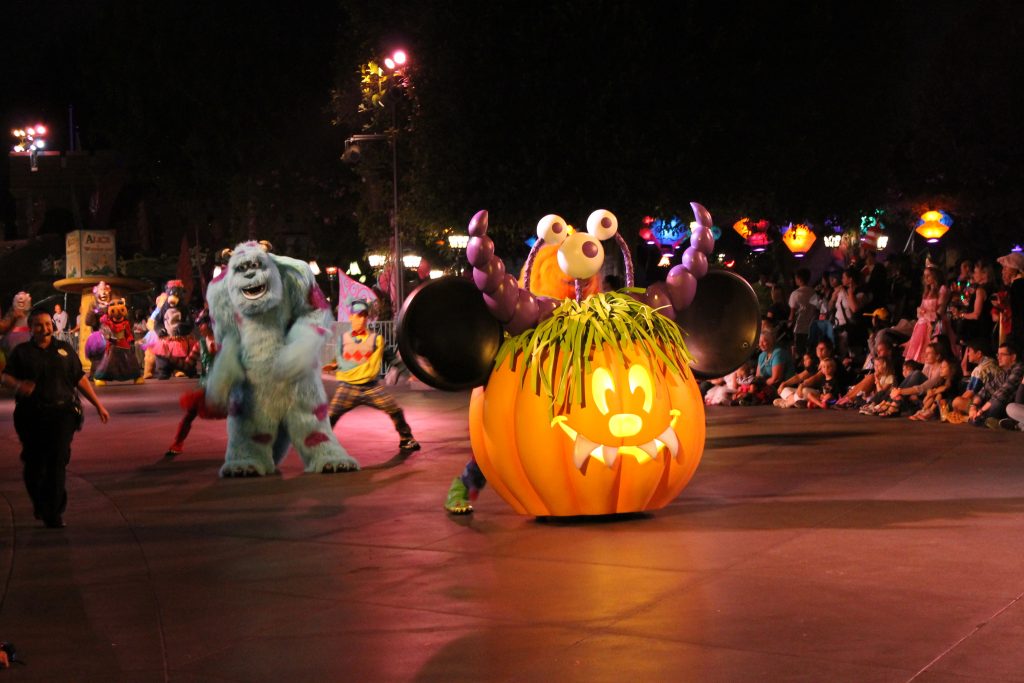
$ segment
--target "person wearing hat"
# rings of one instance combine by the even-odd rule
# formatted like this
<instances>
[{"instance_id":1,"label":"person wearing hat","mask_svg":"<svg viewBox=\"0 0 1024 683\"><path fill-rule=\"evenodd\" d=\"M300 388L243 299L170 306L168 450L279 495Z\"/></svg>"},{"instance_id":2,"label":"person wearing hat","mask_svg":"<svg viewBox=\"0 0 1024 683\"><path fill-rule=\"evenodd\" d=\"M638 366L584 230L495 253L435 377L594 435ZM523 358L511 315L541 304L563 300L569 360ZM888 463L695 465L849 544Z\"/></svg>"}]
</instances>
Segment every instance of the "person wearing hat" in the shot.
<instances>
[{"instance_id":1,"label":"person wearing hat","mask_svg":"<svg viewBox=\"0 0 1024 683\"><path fill-rule=\"evenodd\" d=\"M1009 300L1010 326L1010 332L1009 337L1020 347L1024 346L1024 253L1018 252L1012 252L997 259L997 261L1002 268L1002 279L1007 288Z\"/></svg>"},{"instance_id":2,"label":"person wearing hat","mask_svg":"<svg viewBox=\"0 0 1024 683\"><path fill-rule=\"evenodd\" d=\"M400 437L400 450L407 454L420 449L420 445L414 438L402 410L380 380L384 343L383 337L369 330L367 324L370 306L366 299L349 299L347 304L351 329L341 336L336 362L332 365L336 370L336 378L339 383L329 406L330 423L333 427L343 414L360 405L367 405L387 413L392 420Z\"/></svg>"}]
</instances>

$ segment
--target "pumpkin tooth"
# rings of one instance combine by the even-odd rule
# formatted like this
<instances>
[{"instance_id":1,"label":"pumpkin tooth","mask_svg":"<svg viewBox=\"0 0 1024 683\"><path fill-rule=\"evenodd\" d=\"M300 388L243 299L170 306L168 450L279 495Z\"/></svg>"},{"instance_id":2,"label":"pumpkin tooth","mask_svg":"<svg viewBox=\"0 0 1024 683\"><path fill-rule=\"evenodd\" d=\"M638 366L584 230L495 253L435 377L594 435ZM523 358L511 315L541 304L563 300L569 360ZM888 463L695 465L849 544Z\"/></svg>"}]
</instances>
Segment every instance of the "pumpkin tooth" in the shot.
<instances>
[{"instance_id":1,"label":"pumpkin tooth","mask_svg":"<svg viewBox=\"0 0 1024 683\"><path fill-rule=\"evenodd\" d=\"M600 446L582 435L578 435L574 444L574 464L578 469L582 470L584 464L594 449Z\"/></svg>"},{"instance_id":2,"label":"pumpkin tooth","mask_svg":"<svg viewBox=\"0 0 1024 683\"><path fill-rule=\"evenodd\" d=\"M670 425L657 439L664 443L669 450L672 457L676 457L679 451L679 443L676 435L671 426Z\"/></svg>"},{"instance_id":3,"label":"pumpkin tooth","mask_svg":"<svg viewBox=\"0 0 1024 683\"><path fill-rule=\"evenodd\" d=\"M608 467L612 467L618 458L619 452L618 447L602 446L602 458Z\"/></svg>"},{"instance_id":4,"label":"pumpkin tooth","mask_svg":"<svg viewBox=\"0 0 1024 683\"><path fill-rule=\"evenodd\" d=\"M658 453L658 444L653 440L639 446L639 448L650 456L652 460L656 460Z\"/></svg>"}]
</instances>

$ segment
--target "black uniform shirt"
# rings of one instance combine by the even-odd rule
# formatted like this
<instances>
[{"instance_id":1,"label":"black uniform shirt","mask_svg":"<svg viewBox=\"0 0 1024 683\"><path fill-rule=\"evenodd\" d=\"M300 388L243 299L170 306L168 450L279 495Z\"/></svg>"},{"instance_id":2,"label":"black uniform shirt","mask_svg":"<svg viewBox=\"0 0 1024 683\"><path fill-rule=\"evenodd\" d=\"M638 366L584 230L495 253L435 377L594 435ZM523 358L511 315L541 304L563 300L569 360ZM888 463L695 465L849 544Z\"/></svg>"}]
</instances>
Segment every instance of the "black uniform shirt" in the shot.
<instances>
[{"instance_id":1,"label":"black uniform shirt","mask_svg":"<svg viewBox=\"0 0 1024 683\"><path fill-rule=\"evenodd\" d=\"M54 339L48 347L44 349L39 347L31 340L18 345L11 351L4 373L21 380L31 380L37 384L31 396L18 395L16 400L40 407L50 407L74 401L77 383L84 375L81 363L74 349L67 343Z\"/></svg>"}]
</instances>

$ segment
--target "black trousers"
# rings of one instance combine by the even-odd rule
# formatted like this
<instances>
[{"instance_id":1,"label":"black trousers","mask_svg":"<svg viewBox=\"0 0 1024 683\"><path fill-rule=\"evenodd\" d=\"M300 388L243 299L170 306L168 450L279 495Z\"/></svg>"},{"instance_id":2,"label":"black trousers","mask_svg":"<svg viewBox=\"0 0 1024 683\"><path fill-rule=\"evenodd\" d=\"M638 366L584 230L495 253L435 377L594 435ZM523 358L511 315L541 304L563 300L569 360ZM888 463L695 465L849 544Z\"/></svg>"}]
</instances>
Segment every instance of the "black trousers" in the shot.
<instances>
[{"instance_id":1,"label":"black trousers","mask_svg":"<svg viewBox=\"0 0 1024 683\"><path fill-rule=\"evenodd\" d=\"M72 405L50 408L39 408L20 403L15 409L13 417L16 431L22 444L23 479L37 517L46 520L56 519L64 512L67 502L65 483L65 472L70 459L72 441L77 424L77 416Z\"/></svg>"}]
</instances>

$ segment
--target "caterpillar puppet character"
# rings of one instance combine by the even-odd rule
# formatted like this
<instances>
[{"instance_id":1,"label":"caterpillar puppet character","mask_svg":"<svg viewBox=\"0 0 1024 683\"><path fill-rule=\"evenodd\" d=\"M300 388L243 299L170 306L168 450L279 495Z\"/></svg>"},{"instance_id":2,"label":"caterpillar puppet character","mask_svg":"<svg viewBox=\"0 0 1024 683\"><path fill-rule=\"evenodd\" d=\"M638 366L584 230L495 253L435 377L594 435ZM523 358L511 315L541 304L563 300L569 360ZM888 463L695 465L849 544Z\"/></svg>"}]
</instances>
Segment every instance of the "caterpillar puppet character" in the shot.
<instances>
[{"instance_id":1,"label":"caterpillar puppet character","mask_svg":"<svg viewBox=\"0 0 1024 683\"><path fill-rule=\"evenodd\" d=\"M725 375L747 358L756 346L760 318L754 293L747 282L729 271L708 271L707 256L714 248L711 217L701 204L691 204L696 218L682 263L669 271L666 281L635 289L631 256L612 213L601 209L589 215L586 232L573 232L559 215L545 216L538 225L538 241L527 260L523 289L507 272L487 234L488 212L480 211L470 221L467 257L473 268L473 282L434 280L413 293L404 306L398 344L409 369L426 383L445 389L474 388L470 406L469 429L474 459L453 483L445 507L452 513L470 512L472 495L487 481L519 513L540 516L602 515L660 509L678 495L692 477L704 449L704 406L695 378ZM542 244L558 245L558 267L576 283L574 296L565 300L536 295L530 291L530 266ZM615 241L624 257L626 288L584 297L584 283L603 268L604 241ZM699 297L696 280L703 278Z\"/></svg>"}]
</instances>

